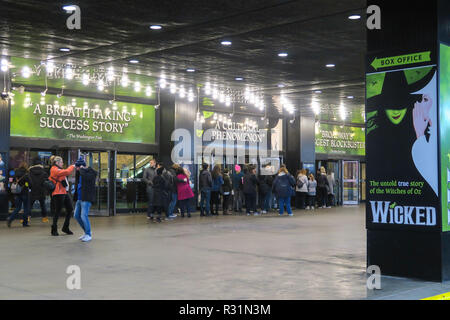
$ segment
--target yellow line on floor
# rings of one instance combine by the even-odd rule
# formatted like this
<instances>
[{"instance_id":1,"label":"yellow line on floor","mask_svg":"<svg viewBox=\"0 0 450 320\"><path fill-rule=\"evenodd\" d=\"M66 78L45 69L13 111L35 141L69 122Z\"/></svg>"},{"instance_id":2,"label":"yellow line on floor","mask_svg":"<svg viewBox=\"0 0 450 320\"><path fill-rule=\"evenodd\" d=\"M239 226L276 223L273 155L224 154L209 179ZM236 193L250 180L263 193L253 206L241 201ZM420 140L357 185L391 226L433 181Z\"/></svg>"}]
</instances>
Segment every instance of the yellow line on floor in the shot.
<instances>
[{"instance_id":1,"label":"yellow line on floor","mask_svg":"<svg viewBox=\"0 0 450 320\"><path fill-rule=\"evenodd\" d=\"M446 293L430 297L422 299L423 300L450 300L450 292L449 292L447 293Z\"/></svg>"}]
</instances>

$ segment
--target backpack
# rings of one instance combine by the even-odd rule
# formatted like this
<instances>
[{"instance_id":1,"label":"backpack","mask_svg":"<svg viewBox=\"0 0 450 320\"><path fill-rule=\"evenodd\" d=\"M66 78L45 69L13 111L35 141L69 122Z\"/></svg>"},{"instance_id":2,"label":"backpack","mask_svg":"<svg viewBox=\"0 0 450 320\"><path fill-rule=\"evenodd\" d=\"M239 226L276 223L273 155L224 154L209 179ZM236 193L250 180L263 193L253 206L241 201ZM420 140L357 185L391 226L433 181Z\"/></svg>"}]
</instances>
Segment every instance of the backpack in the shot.
<instances>
[{"instance_id":1,"label":"backpack","mask_svg":"<svg viewBox=\"0 0 450 320\"><path fill-rule=\"evenodd\" d=\"M298 178L297 181L297 186L298 188L302 188L304 184L304 182L300 179L302 178Z\"/></svg>"}]
</instances>

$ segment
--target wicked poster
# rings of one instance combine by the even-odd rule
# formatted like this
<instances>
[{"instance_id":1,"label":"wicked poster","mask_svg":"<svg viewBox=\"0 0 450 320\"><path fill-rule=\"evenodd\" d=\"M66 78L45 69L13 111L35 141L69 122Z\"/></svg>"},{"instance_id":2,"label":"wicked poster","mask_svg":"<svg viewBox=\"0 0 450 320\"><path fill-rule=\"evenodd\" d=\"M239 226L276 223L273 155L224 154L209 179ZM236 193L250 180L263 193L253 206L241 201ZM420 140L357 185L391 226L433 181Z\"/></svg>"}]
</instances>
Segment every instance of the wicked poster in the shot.
<instances>
[{"instance_id":1,"label":"wicked poster","mask_svg":"<svg viewBox=\"0 0 450 320\"><path fill-rule=\"evenodd\" d=\"M367 74L366 83L366 138L367 184L366 223L368 229L380 228L389 229L410 229L426 231L439 231L441 222L439 211L438 169L437 90L436 84L437 74L435 65L407 68Z\"/></svg>"}]
</instances>

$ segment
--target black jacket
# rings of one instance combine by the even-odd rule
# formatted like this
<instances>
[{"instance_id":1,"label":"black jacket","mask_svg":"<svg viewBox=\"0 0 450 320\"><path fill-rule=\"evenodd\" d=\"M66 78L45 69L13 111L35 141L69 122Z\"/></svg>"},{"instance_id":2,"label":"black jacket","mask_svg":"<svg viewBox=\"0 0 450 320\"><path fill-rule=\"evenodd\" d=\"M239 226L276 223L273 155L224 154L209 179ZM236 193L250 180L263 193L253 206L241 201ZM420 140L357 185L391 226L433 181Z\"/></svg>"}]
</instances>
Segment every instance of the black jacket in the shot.
<instances>
[{"instance_id":1,"label":"black jacket","mask_svg":"<svg viewBox=\"0 0 450 320\"><path fill-rule=\"evenodd\" d=\"M31 188L31 195L32 199L40 199L45 197L47 193L43 186L44 180L45 182L48 178L48 174L42 165L36 165L29 168L29 175L31 182L32 187Z\"/></svg>"},{"instance_id":2,"label":"black jacket","mask_svg":"<svg viewBox=\"0 0 450 320\"><path fill-rule=\"evenodd\" d=\"M177 184L183 182L184 182L184 180L178 179L175 170L172 168L168 169L170 170L165 170L163 174L164 177L167 181L169 185L170 190L172 193L176 193L178 192L177 188Z\"/></svg>"},{"instance_id":3,"label":"black jacket","mask_svg":"<svg viewBox=\"0 0 450 320\"><path fill-rule=\"evenodd\" d=\"M74 201L80 200L83 201L88 201L94 203L96 199L95 184L97 173L95 170L90 167L86 168L80 168L80 170L76 172L75 181L75 186ZM81 197L78 193L78 187L80 176L81 178Z\"/></svg>"},{"instance_id":4,"label":"black jacket","mask_svg":"<svg viewBox=\"0 0 450 320\"><path fill-rule=\"evenodd\" d=\"M228 174L224 174L223 176L224 184L222 186L222 190L224 193L227 192L231 192L232 188L232 182L230 176Z\"/></svg>"},{"instance_id":5,"label":"black jacket","mask_svg":"<svg viewBox=\"0 0 450 320\"><path fill-rule=\"evenodd\" d=\"M317 187L322 188L326 188L326 186L329 186L328 180L326 175L322 174L318 174L316 178L317 182Z\"/></svg>"},{"instance_id":6,"label":"black jacket","mask_svg":"<svg viewBox=\"0 0 450 320\"><path fill-rule=\"evenodd\" d=\"M257 193L256 186L258 185L258 181L255 175L250 173L246 173L244 177L243 188L243 192L246 194L255 194Z\"/></svg>"},{"instance_id":7,"label":"black jacket","mask_svg":"<svg viewBox=\"0 0 450 320\"><path fill-rule=\"evenodd\" d=\"M259 178L259 189L260 193L264 195L271 191L273 181L273 177L270 175L260 175Z\"/></svg>"},{"instance_id":8,"label":"black jacket","mask_svg":"<svg viewBox=\"0 0 450 320\"><path fill-rule=\"evenodd\" d=\"M211 189L212 187L212 178L211 174L208 170L204 170L200 173L199 182L199 190L201 190L205 188L207 188Z\"/></svg>"},{"instance_id":9,"label":"black jacket","mask_svg":"<svg viewBox=\"0 0 450 320\"><path fill-rule=\"evenodd\" d=\"M162 175L156 175L153 179L152 183L153 185L153 206L160 206L165 208L168 204L170 199L169 197L170 187L169 182L165 179L164 179Z\"/></svg>"}]
</instances>

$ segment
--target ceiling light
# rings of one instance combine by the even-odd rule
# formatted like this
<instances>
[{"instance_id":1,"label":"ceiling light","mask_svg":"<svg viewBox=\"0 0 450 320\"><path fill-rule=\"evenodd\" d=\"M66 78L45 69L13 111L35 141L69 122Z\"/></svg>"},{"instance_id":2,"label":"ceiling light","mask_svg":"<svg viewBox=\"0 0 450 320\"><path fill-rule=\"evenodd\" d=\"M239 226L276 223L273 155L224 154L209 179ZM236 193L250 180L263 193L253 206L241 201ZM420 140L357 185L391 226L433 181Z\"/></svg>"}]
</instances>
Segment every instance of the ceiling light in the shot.
<instances>
[{"instance_id":1,"label":"ceiling light","mask_svg":"<svg viewBox=\"0 0 450 320\"><path fill-rule=\"evenodd\" d=\"M135 64L139 63L139 61L135 59L131 59L130 61L129 59L129 63Z\"/></svg>"},{"instance_id":2,"label":"ceiling light","mask_svg":"<svg viewBox=\"0 0 450 320\"><path fill-rule=\"evenodd\" d=\"M355 15L350 15L348 18L348 19L353 20L357 20L361 18L361 16L357 14L353 14Z\"/></svg>"},{"instance_id":3,"label":"ceiling light","mask_svg":"<svg viewBox=\"0 0 450 320\"><path fill-rule=\"evenodd\" d=\"M139 81L136 81L134 84L134 88L135 92L139 92L141 89L141 85Z\"/></svg>"},{"instance_id":4,"label":"ceiling light","mask_svg":"<svg viewBox=\"0 0 450 320\"><path fill-rule=\"evenodd\" d=\"M175 84L173 82L170 86L170 93L175 94L177 89Z\"/></svg>"},{"instance_id":5,"label":"ceiling light","mask_svg":"<svg viewBox=\"0 0 450 320\"><path fill-rule=\"evenodd\" d=\"M323 93L321 92L323 91L317 90L315 91L314 92L314 93L319 94Z\"/></svg>"},{"instance_id":6,"label":"ceiling light","mask_svg":"<svg viewBox=\"0 0 450 320\"><path fill-rule=\"evenodd\" d=\"M151 86L147 86L145 92L146 96L151 96L152 94L152 90Z\"/></svg>"},{"instance_id":7,"label":"ceiling light","mask_svg":"<svg viewBox=\"0 0 450 320\"><path fill-rule=\"evenodd\" d=\"M73 79L73 71L71 67L66 67L65 71L66 79L71 80Z\"/></svg>"},{"instance_id":8,"label":"ceiling light","mask_svg":"<svg viewBox=\"0 0 450 320\"><path fill-rule=\"evenodd\" d=\"M127 87L129 83L129 79L128 79L127 75L123 75L121 80L121 84L123 87Z\"/></svg>"},{"instance_id":9,"label":"ceiling light","mask_svg":"<svg viewBox=\"0 0 450 320\"><path fill-rule=\"evenodd\" d=\"M64 52L70 52L70 49L68 48L60 48L59 51Z\"/></svg>"},{"instance_id":10,"label":"ceiling light","mask_svg":"<svg viewBox=\"0 0 450 320\"><path fill-rule=\"evenodd\" d=\"M335 67L335 64L327 64L326 66L327 68L331 68Z\"/></svg>"},{"instance_id":11,"label":"ceiling light","mask_svg":"<svg viewBox=\"0 0 450 320\"><path fill-rule=\"evenodd\" d=\"M218 96L218 92L217 88L214 88L212 92L212 96L214 100L216 100Z\"/></svg>"},{"instance_id":12,"label":"ceiling light","mask_svg":"<svg viewBox=\"0 0 450 320\"><path fill-rule=\"evenodd\" d=\"M104 89L104 84L103 80L99 80L97 84L97 87L99 91L103 91Z\"/></svg>"},{"instance_id":13,"label":"ceiling light","mask_svg":"<svg viewBox=\"0 0 450 320\"><path fill-rule=\"evenodd\" d=\"M288 53L282 52L283 53L279 53L278 56L281 57L287 57L288 55Z\"/></svg>"},{"instance_id":14,"label":"ceiling light","mask_svg":"<svg viewBox=\"0 0 450 320\"><path fill-rule=\"evenodd\" d=\"M83 73L82 80L82 84L86 86L89 84L90 78L89 80L89 76L86 72L84 75Z\"/></svg>"},{"instance_id":15,"label":"ceiling light","mask_svg":"<svg viewBox=\"0 0 450 320\"><path fill-rule=\"evenodd\" d=\"M278 84L279 89L280 88L284 88L286 86L283 84Z\"/></svg>"},{"instance_id":16,"label":"ceiling light","mask_svg":"<svg viewBox=\"0 0 450 320\"><path fill-rule=\"evenodd\" d=\"M184 98L185 96L185 91L184 87L180 87L179 92L179 96L180 98Z\"/></svg>"},{"instance_id":17,"label":"ceiling light","mask_svg":"<svg viewBox=\"0 0 450 320\"><path fill-rule=\"evenodd\" d=\"M192 89L190 89L188 93L188 100L189 102L193 102L194 100L194 95Z\"/></svg>"},{"instance_id":18,"label":"ceiling light","mask_svg":"<svg viewBox=\"0 0 450 320\"><path fill-rule=\"evenodd\" d=\"M208 81L205 85L205 89L204 87L205 93L206 95L210 95L211 93L211 87L209 82Z\"/></svg>"},{"instance_id":19,"label":"ceiling light","mask_svg":"<svg viewBox=\"0 0 450 320\"><path fill-rule=\"evenodd\" d=\"M165 88L167 84L165 79L163 78L161 78L160 81L160 88L164 89Z\"/></svg>"},{"instance_id":20,"label":"ceiling light","mask_svg":"<svg viewBox=\"0 0 450 320\"><path fill-rule=\"evenodd\" d=\"M73 5L66 5L62 7L64 9L62 10L69 11L75 11L76 9L77 8Z\"/></svg>"},{"instance_id":21,"label":"ceiling light","mask_svg":"<svg viewBox=\"0 0 450 320\"><path fill-rule=\"evenodd\" d=\"M225 46L229 46L233 43L231 41L225 40L226 41L222 41L221 44Z\"/></svg>"},{"instance_id":22,"label":"ceiling light","mask_svg":"<svg viewBox=\"0 0 450 320\"><path fill-rule=\"evenodd\" d=\"M225 100L225 104L227 107L231 105L231 100L230 96L226 96Z\"/></svg>"},{"instance_id":23,"label":"ceiling light","mask_svg":"<svg viewBox=\"0 0 450 320\"><path fill-rule=\"evenodd\" d=\"M158 30L162 29L162 26L160 25L152 25L151 24L150 29L154 30Z\"/></svg>"},{"instance_id":24,"label":"ceiling light","mask_svg":"<svg viewBox=\"0 0 450 320\"><path fill-rule=\"evenodd\" d=\"M355 97L353 96L347 96L348 99L353 99Z\"/></svg>"},{"instance_id":25,"label":"ceiling light","mask_svg":"<svg viewBox=\"0 0 450 320\"><path fill-rule=\"evenodd\" d=\"M54 63L52 62L47 62L46 65L46 70L48 74L53 73L53 72L55 68Z\"/></svg>"},{"instance_id":26,"label":"ceiling light","mask_svg":"<svg viewBox=\"0 0 450 320\"><path fill-rule=\"evenodd\" d=\"M242 81L245 79L241 77L236 77L235 80L238 81Z\"/></svg>"},{"instance_id":27,"label":"ceiling light","mask_svg":"<svg viewBox=\"0 0 450 320\"><path fill-rule=\"evenodd\" d=\"M186 69L187 72L195 72L195 69L191 68Z\"/></svg>"},{"instance_id":28,"label":"ceiling light","mask_svg":"<svg viewBox=\"0 0 450 320\"><path fill-rule=\"evenodd\" d=\"M28 66L24 66L22 69L21 73L22 75L22 77L27 78L29 78L31 74L31 70Z\"/></svg>"}]
</instances>

